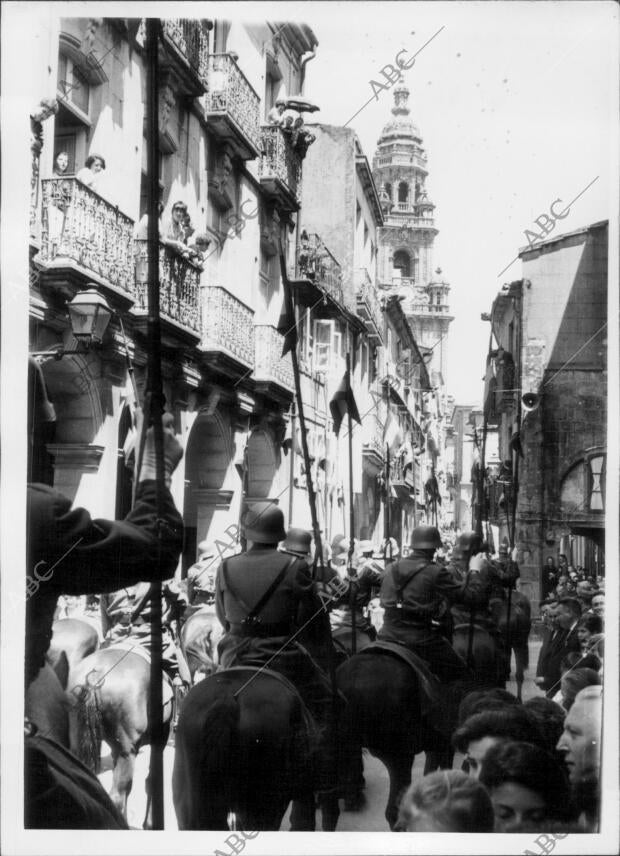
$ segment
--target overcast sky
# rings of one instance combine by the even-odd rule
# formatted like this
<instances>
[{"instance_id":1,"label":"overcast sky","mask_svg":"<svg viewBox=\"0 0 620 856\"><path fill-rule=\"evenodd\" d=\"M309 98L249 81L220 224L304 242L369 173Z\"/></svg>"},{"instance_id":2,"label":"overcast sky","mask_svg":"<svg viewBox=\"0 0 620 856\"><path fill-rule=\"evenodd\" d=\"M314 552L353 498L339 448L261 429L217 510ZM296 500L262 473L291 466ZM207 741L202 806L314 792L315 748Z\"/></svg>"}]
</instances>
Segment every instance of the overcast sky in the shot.
<instances>
[{"instance_id":1,"label":"overcast sky","mask_svg":"<svg viewBox=\"0 0 620 856\"><path fill-rule=\"evenodd\" d=\"M527 242L524 231L537 229L533 221L559 197L568 205L592 180L597 179L548 236L570 231L609 217L611 162L618 155L612 146L617 124L617 7L610 3L430 3L330 3L328 16L323 3L304 3L305 20L312 26L320 43L315 60L308 64L306 94L322 107L317 120L343 125L373 94L369 80L382 80L379 71L404 47L410 56L441 30L420 53L404 79L410 90L411 116L420 129L428 156L428 188L436 207L435 266L440 265L451 284L451 309L455 317L449 336L448 389L460 403L480 402L489 325L479 320L503 282L521 278L520 261L498 276ZM351 122L370 161L382 128L391 117L392 91L381 91Z\"/></svg>"}]
</instances>

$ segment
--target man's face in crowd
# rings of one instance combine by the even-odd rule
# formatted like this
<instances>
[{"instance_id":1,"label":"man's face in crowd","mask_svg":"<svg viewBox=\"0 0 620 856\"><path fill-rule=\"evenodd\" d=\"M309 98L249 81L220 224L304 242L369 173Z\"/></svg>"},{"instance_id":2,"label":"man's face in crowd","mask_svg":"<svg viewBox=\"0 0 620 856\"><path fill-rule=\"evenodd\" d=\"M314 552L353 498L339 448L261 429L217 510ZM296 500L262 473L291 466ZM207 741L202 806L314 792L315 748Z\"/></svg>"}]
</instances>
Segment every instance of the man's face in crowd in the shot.
<instances>
[{"instance_id":1,"label":"man's face in crowd","mask_svg":"<svg viewBox=\"0 0 620 856\"><path fill-rule=\"evenodd\" d=\"M597 615L604 618L604 608L605 600L604 595L595 595L592 599L592 611Z\"/></svg>"},{"instance_id":2,"label":"man's face in crowd","mask_svg":"<svg viewBox=\"0 0 620 856\"><path fill-rule=\"evenodd\" d=\"M577 618L568 607L568 606L560 604L557 608L556 615L556 622L557 626L563 629L569 629L573 624Z\"/></svg>"},{"instance_id":3,"label":"man's face in crowd","mask_svg":"<svg viewBox=\"0 0 620 856\"><path fill-rule=\"evenodd\" d=\"M468 774L478 780L481 771L482 763L489 749L502 742L500 737L486 736L480 739L471 741L468 746L465 760L468 765Z\"/></svg>"},{"instance_id":4,"label":"man's face in crowd","mask_svg":"<svg viewBox=\"0 0 620 856\"><path fill-rule=\"evenodd\" d=\"M565 753L565 762L568 769L571 784L576 784L587 780L598 779L600 767L602 697L596 698L577 699L566 716L564 724L564 730L556 747L558 751Z\"/></svg>"}]
</instances>

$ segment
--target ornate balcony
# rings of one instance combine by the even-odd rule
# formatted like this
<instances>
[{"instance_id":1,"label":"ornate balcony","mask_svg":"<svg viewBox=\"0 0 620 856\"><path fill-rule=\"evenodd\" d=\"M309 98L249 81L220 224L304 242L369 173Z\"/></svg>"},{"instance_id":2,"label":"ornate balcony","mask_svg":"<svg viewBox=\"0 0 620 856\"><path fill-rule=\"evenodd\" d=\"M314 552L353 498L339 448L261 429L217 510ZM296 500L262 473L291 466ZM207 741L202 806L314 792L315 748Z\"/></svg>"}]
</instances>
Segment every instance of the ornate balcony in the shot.
<instances>
[{"instance_id":1,"label":"ornate balcony","mask_svg":"<svg viewBox=\"0 0 620 856\"><path fill-rule=\"evenodd\" d=\"M314 233L303 233L297 255L296 278L306 280L318 286L338 303L343 305L342 268L324 244L320 236Z\"/></svg>"},{"instance_id":2,"label":"ornate balcony","mask_svg":"<svg viewBox=\"0 0 620 856\"><path fill-rule=\"evenodd\" d=\"M99 284L133 299L134 274L133 253L133 221L99 195L76 179L45 179L42 183L42 204L41 249L36 261L42 263L44 279L49 282L65 283L70 280L79 286L94 280Z\"/></svg>"},{"instance_id":3,"label":"ornate balcony","mask_svg":"<svg viewBox=\"0 0 620 856\"><path fill-rule=\"evenodd\" d=\"M209 41L206 21L192 19L162 19L163 44L168 57L173 58L176 71L181 78L181 87L183 91L192 96L202 95L208 88L208 53Z\"/></svg>"},{"instance_id":4,"label":"ornate balcony","mask_svg":"<svg viewBox=\"0 0 620 856\"><path fill-rule=\"evenodd\" d=\"M160 309L162 324L162 340L170 339L170 333L174 334L175 339L180 338L194 342L201 337L201 326L199 291L201 269L172 249L160 243L159 253ZM147 267L148 259L147 241L135 240L135 285L134 289L135 305L132 310L133 314L145 320L148 309Z\"/></svg>"},{"instance_id":5,"label":"ornate balcony","mask_svg":"<svg viewBox=\"0 0 620 856\"><path fill-rule=\"evenodd\" d=\"M369 337L382 340L382 319L380 307L376 292L376 289L366 268L358 268L356 279L357 303L357 312L366 325Z\"/></svg>"},{"instance_id":6,"label":"ornate balcony","mask_svg":"<svg viewBox=\"0 0 620 856\"><path fill-rule=\"evenodd\" d=\"M275 202L280 209L287 211L297 211L300 205L302 160L299 154L294 150L290 133L286 133L277 125L261 126L262 154L260 165L260 181L265 191Z\"/></svg>"},{"instance_id":7,"label":"ornate balcony","mask_svg":"<svg viewBox=\"0 0 620 856\"><path fill-rule=\"evenodd\" d=\"M363 417L362 427L363 455L367 458L368 462L378 473L384 465L384 450L383 441L384 425L376 411L374 411Z\"/></svg>"},{"instance_id":8,"label":"ornate balcony","mask_svg":"<svg viewBox=\"0 0 620 856\"><path fill-rule=\"evenodd\" d=\"M255 325L255 361L254 380L259 386L266 387L266 391L271 391L281 398L283 391L289 398L294 392L294 379L290 354L282 358L283 336L271 325Z\"/></svg>"},{"instance_id":9,"label":"ornate balcony","mask_svg":"<svg viewBox=\"0 0 620 856\"><path fill-rule=\"evenodd\" d=\"M205 304L203 330L203 338L200 348L204 353L211 367L233 376L246 373L254 368L254 350L253 311L224 288L220 286L209 286L203 291Z\"/></svg>"},{"instance_id":10,"label":"ornate balcony","mask_svg":"<svg viewBox=\"0 0 620 856\"><path fill-rule=\"evenodd\" d=\"M261 149L261 139L259 122L260 98L236 63L232 56L225 54L215 54L208 58L208 93L205 99L208 126L222 143L227 143L242 160L250 160L259 156Z\"/></svg>"}]
</instances>

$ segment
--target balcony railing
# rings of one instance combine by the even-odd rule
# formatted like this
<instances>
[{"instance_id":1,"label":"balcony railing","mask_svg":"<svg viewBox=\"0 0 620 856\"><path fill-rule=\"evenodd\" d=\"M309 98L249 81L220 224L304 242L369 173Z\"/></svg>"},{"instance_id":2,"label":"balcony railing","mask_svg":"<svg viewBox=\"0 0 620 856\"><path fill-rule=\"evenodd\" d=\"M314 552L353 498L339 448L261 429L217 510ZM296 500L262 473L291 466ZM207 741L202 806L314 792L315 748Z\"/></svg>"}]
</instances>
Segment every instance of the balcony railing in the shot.
<instances>
[{"instance_id":1,"label":"balcony railing","mask_svg":"<svg viewBox=\"0 0 620 856\"><path fill-rule=\"evenodd\" d=\"M42 183L42 207L41 250L37 259L54 268L63 268L66 262L72 267L83 268L86 276L90 272L116 288L132 294L134 283L133 247L133 221L99 195L76 179L45 179Z\"/></svg>"},{"instance_id":2,"label":"balcony railing","mask_svg":"<svg viewBox=\"0 0 620 856\"><path fill-rule=\"evenodd\" d=\"M214 131L230 142L234 146L241 146L239 153L247 159L255 158L261 152L261 137L259 120L261 100L231 55L225 54L214 54L209 57L208 62L209 73L206 100L207 119Z\"/></svg>"},{"instance_id":3,"label":"balcony railing","mask_svg":"<svg viewBox=\"0 0 620 856\"><path fill-rule=\"evenodd\" d=\"M357 305L358 313L370 326L369 333L382 338L381 310L376 293L376 289L366 268L360 268L357 272Z\"/></svg>"},{"instance_id":4,"label":"balcony railing","mask_svg":"<svg viewBox=\"0 0 620 856\"><path fill-rule=\"evenodd\" d=\"M378 457L383 458L384 454L383 438L384 428L383 423L376 412L365 415L362 423L363 427L363 448L364 452L374 452Z\"/></svg>"},{"instance_id":5,"label":"balcony railing","mask_svg":"<svg viewBox=\"0 0 620 856\"><path fill-rule=\"evenodd\" d=\"M201 322L199 296L200 268L170 248L160 243L159 252L160 310L163 320L171 321L200 336L201 330ZM135 311L143 313L148 310L147 280L148 248L147 241L135 240Z\"/></svg>"},{"instance_id":6,"label":"balcony railing","mask_svg":"<svg viewBox=\"0 0 620 856\"><path fill-rule=\"evenodd\" d=\"M228 356L251 369L254 365L254 354L253 311L224 288L220 286L210 286L205 289L205 319L203 327L203 340L201 349L207 352L217 352Z\"/></svg>"},{"instance_id":7,"label":"balcony railing","mask_svg":"<svg viewBox=\"0 0 620 856\"><path fill-rule=\"evenodd\" d=\"M208 84L208 61L209 57L208 50L209 43L207 26L200 20L188 19L166 19L162 20L164 37L171 42L206 88Z\"/></svg>"},{"instance_id":8,"label":"balcony railing","mask_svg":"<svg viewBox=\"0 0 620 856\"><path fill-rule=\"evenodd\" d=\"M262 149L263 153L260 164L260 179L265 188L287 208L287 203L293 203L291 207L296 210L299 205L301 190L301 182L302 160L299 154L294 150L291 139L291 135L286 133L277 125L261 126Z\"/></svg>"},{"instance_id":9,"label":"balcony railing","mask_svg":"<svg viewBox=\"0 0 620 856\"><path fill-rule=\"evenodd\" d=\"M341 266L323 243L319 235L311 232L306 239L302 237L297 256L297 276L314 282L322 287L333 299L342 304L343 303L342 274Z\"/></svg>"},{"instance_id":10,"label":"balcony railing","mask_svg":"<svg viewBox=\"0 0 620 856\"><path fill-rule=\"evenodd\" d=\"M294 391L294 380L291 357L289 353L282 359L283 337L272 325L255 325L255 364L254 379L258 381L275 383L289 391Z\"/></svg>"}]
</instances>

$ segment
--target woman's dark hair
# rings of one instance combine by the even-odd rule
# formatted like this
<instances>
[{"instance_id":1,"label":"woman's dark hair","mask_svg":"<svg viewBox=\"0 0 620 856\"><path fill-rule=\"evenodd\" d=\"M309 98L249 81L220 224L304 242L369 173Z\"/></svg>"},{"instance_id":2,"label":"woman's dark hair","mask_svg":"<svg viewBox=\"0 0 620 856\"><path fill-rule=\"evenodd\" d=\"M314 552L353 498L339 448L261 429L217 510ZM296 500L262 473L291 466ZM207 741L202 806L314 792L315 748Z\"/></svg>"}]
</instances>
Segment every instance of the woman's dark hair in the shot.
<instances>
[{"instance_id":1,"label":"woman's dark hair","mask_svg":"<svg viewBox=\"0 0 620 856\"><path fill-rule=\"evenodd\" d=\"M482 764L479 780L490 792L507 782L513 782L538 794L545 800L549 817L559 820L570 820L570 788L568 777L562 764L549 753L540 747L526 742L514 741L491 747L486 754Z\"/></svg>"},{"instance_id":2,"label":"woman's dark hair","mask_svg":"<svg viewBox=\"0 0 620 856\"><path fill-rule=\"evenodd\" d=\"M468 693L462 700L459 706L458 715L458 719L459 725L475 714L490 710L497 710L506 707L519 706L520 702L512 693L500 688L495 688L488 690L479 690Z\"/></svg>"},{"instance_id":3,"label":"woman's dark hair","mask_svg":"<svg viewBox=\"0 0 620 856\"><path fill-rule=\"evenodd\" d=\"M579 620L577 627L583 627L593 635L602 633L604 625L601 616L595 614L585 613Z\"/></svg>"},{"instance_id":4,"label":"woman's dark hair","mask_svg":"<svg viewBox=\"0 0 620 856\"><path fill-rule=\"evenodd\" d=\"M580 668L569 672L562 676L561 685L564 709L568 712L573 705L576 695L582 690L589 686L598 686L602 684L601 679L597 672L592 669L586 668Z\"/></svg>"},{"instance_id":5,"label":"woman's dark hair","mask_svg":"<svg viewBox=\"0 0 620 856\"><path fill-rule=\"evenodd\" d=\"M474 778L458 770L440 770L423 777L409 787L401 802L398 827L406 830L411 819L412 809L431 815L446 832L481 833L494 831L494 814L490 798L484 787Z\"/></svg>"},{"instance_id":6,"label":"woman's dark hair","mask_svg":"<svg viewBox=\"0 0 620 856\"><path fill-rule=\"evenodd\" d=\"M578 618L581 616L582 610L581 604L578 599L571 597L566 597L559 600L559 605L563 606L570 610L573 615Z\"/></svg>"},{"instance_id":7,"label":"woman's dark hair","mask_svg":"<svg viewBox=\"0 0 620 856\"><path fill-rule=\"evenodd\" d=\"M562 675L575 667L582 668L592 669L597 672L601 668L601 663L598 657L591 653L585 654L573 651L565 655L560 664L560 673Z\"/></svg>"},{"instance_id":8,"label":"woman's dark hair","mask_svg":"<svg viewBox=\"0 0 620 856\"><path fill-rule=\"evenodd\" d=\"M90 169L96 160L101 161L102 167L105 171L106 167L105 159L101 155L97 154L92 154L88 156L85 162L85 167Z\"/></svg>"},{"instance_id":9,"label":"woman's dark hair","mask_svg":"<svg viewBox=\"0 0 620 856\"><path fill-rule=\"evenodd\" d=\"M534 718L523 707L507 706L496 710L490 710L472 715L457 729L452 738L453 745L458 752L466 752L469 744L473 741L480 740L486 737L495 737L513 741L532 743L540 747L545 745L545 740Z\"/></svg>"},{"instance_id":10,"label":"woman's dark hair","mask_svg":"<svg viewBox=\"0 0 620 856\"><path fill-rule=\"evenodd\" d=\"M523 707L535 720L539 728L545 739L545 747L549 752L554 753L557 744L562 734L564 721L567 712L560 705L544 696L536 696L524 702Z\"/></svg>"}]
</instances>

